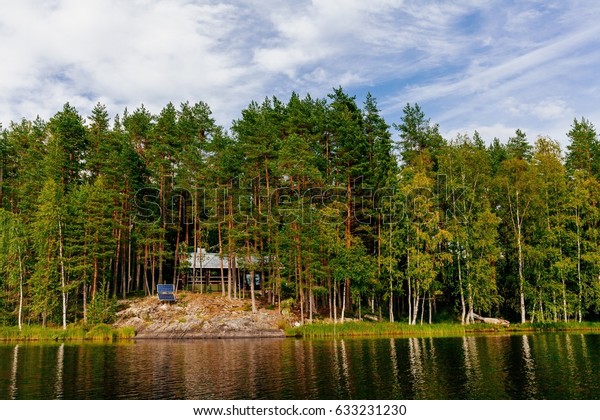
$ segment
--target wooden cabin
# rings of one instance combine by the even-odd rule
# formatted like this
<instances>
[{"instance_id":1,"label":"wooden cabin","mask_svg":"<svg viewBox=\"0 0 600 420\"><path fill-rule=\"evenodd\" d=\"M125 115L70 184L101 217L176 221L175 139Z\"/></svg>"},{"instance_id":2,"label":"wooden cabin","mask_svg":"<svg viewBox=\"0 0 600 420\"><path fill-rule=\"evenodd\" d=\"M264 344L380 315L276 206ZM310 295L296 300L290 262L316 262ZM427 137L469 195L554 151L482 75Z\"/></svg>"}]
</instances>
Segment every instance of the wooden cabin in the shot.
<instances>
[{"instance_id":1,"label":"wooden cabin","mask_svg":"<svg viewBox=\"0 0 600 420\"><path fill-rule=\"evenodd\" d=\"M221 291L223 286L226 288L228 283L230 269L231 271L232 281L236 285L238 290L250 290L250 270L247 269L247 265L246 257L230 256L225 254L221 257L218 253L212 253L208 252L203 248L199 248L194 252L190 253L188 257L188 268L182 280L185 287L193 291ZM261 290L261 270L255 270L254 279L255 290ZM258 258L252 257L252 263L259 263Z\"/></svg>"}]
</instances>

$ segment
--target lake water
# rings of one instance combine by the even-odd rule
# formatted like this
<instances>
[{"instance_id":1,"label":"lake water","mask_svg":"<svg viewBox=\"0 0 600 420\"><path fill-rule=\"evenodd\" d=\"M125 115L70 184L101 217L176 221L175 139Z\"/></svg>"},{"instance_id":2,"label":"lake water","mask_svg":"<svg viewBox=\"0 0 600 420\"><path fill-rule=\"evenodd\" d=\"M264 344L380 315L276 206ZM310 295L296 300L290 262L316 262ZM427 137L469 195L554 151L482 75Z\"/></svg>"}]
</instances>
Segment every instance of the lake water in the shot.
<instances>
[{"instance_id":1,"label":"lake water","mask_svg":"<svg viewBox=\"0 0 600 420\"><path fill-rule=\"evenodd\" d=\"M192 340L187 341L145 340L106 344L0 344L0 399L322 399L596 399L600 397L600 334L534 334L526 335L471 336L443 338L411 338L314 340L294 339Z\"/></svg>"}]
</instances>

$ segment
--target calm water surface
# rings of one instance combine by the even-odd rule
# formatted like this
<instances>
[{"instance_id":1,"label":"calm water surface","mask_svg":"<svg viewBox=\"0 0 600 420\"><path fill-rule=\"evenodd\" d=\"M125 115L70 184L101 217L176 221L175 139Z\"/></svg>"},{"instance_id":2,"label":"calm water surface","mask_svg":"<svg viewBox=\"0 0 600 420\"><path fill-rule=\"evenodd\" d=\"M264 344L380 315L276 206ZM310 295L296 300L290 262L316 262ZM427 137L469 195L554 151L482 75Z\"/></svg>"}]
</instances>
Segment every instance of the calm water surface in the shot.
<instances>
[{"instance_id":1,"label":"calm water surface","mask_svg":"<svg viewBox=\"0 0 600 420\"><path fill-rule=\"evenodd\" d=\"M0 344L0 399L531 399L600 399L600 334L536 334L529 335L475 336L440 338L314 340L272 339L163 341L153 340L111 344Z\"/></svg>"}]
</instances>

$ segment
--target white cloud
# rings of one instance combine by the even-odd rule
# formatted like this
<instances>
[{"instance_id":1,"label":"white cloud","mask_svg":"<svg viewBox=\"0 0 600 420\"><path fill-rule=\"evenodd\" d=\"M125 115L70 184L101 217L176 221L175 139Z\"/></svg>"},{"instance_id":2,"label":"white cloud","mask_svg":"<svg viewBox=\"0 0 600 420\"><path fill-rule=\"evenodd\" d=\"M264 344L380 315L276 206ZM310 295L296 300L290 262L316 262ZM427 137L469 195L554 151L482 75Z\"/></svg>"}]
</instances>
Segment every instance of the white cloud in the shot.
<instances>
[{"instance_id":1,"label":"white cloud","mask_svg":"<svg viewBox=\"0 0 600 420\"><path fill-rule=\"evenodd\" d=\"M108 105L121 113L123 105L136 106L143 102L154 107L161 107L171 100L200 99L222 105L221 95L224 89L236 88L243 94L253 84L242 80L253 71L242 62L248 57L244 45L235 45L235 33L248 24L237 21L243 17L236 5L228 4L207 5L184 2L129 2L113 0L109 2L86 2L68 1L56 3L50 8L24 1L2 14L2 23L8 26L2 34L2 44L10 46L0 80L2 114L25 113L24 105L39 98L39 112L54 113L65 101L84 102L86 98L109 98Z\"/></svg>"},{"instance_id":2,"label":"white cloud","mask_svg":"<svg viewBox=\"0 0 600 420\"><path fill-rule=\"evenodd\" d=\"M535 105L532 110L532 114L543 120L552 120L557 118L561 118L566 114L571 114L572 112L568 107L564 101L559 99L557 100L545 100Z\"/></svg>"},{"instance_id":3,"label":"white cloud","mask_svg":"<svg viewBox=\"0 0 600 420\"><path fill-rule=\"evenodd\" d=\"M574 116L597 116L596 105L600 84L595 73L600 64L600 52L598 48L600 7L594 2L508 2L497 0L427 1L373 0L273 2L264 0L89 0L22 0L3 5L0 17L0 42L4 49L0 73L0 121L52 116L68 100L86 116L97 101L105 103L113 114L143 104L155 113L168 102L205 101L211 106L220 124L227 126L249 102L275 94L285 100L292 90L322 98L336 85L360 94L373 90L389 123L397 121L405 102L419 102L431 118L449 133L477 129L485 138L506 137L517 127L530 129L532 133L563 137Z\"/></svg>"},{"instance_id":4,"label":"white cloud","mask_svg":"<svg viewBox=\"0 0 600 420\"><path fill-rule=\"evenodd\" d=\"M516 116L522 116L524 115L534 117L541 120L553 120L564 117L566 115L572 115L573 111L567 104L565 101L559 98L550 98L544 99L539 102L531 104L532 103L521 102L510 96L505 102L505 109L513 115Z\"/></svg>"}]
</instances>

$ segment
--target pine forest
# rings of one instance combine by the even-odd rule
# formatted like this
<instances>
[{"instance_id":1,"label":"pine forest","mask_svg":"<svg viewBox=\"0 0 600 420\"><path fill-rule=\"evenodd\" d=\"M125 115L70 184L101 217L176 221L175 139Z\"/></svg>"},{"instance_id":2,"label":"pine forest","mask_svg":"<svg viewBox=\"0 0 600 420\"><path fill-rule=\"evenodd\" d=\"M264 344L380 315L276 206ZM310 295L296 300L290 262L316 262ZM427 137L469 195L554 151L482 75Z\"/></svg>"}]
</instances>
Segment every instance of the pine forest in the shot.
<instances>
[{"instance_id":1,"label":"pine forest","mask_svg":"<svg viewBox=\"0 0 600 420\"><path fill-rule=\"evenodd\" d=\"M261 274L260 290L240 288L234 269L219 292L233 300L242 296L294 311L304 323L326 318L339 322L368 315L410 324L446 321L469 324L479 315L506 319L513 322L598 320L600 312L600 147L593 123L578 117L565 131L568 142L564 148L555 140L542 136L531 140L519 129L506 141L483 138L476 132L445 139L418 104L407 104L396 121L385 122L371 94L362 103L339 87L322 100L293 94L284 101L274 97L251 103L227 129L216 124L207 103L167 104L156 116L143 106L112 117L101 103L86 117L68 103L48 121L23 119L0 129L0 326L35 325L66 327L69 323L110 323L119 299L155 294L157 284L168 283L185 290L190 253L200 248L220 255L224 260L242 259L248 272Z\"/></svg>"}]
</instances>

